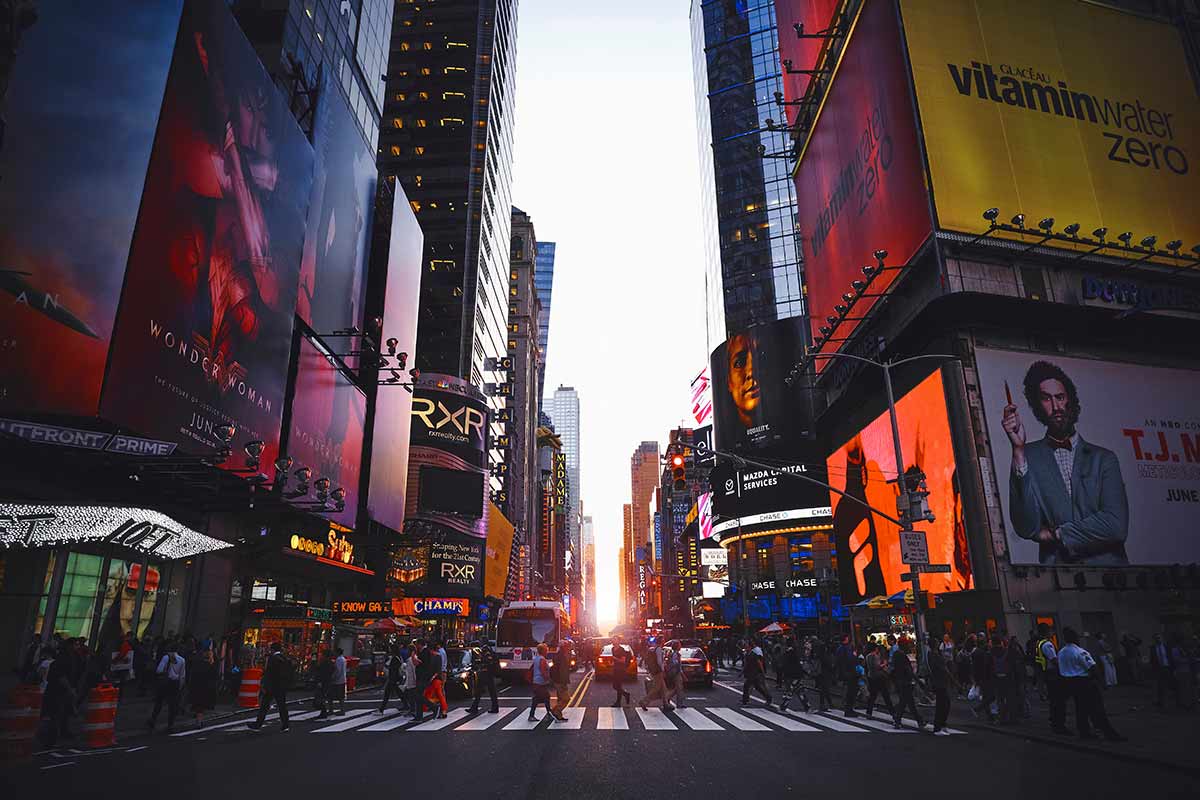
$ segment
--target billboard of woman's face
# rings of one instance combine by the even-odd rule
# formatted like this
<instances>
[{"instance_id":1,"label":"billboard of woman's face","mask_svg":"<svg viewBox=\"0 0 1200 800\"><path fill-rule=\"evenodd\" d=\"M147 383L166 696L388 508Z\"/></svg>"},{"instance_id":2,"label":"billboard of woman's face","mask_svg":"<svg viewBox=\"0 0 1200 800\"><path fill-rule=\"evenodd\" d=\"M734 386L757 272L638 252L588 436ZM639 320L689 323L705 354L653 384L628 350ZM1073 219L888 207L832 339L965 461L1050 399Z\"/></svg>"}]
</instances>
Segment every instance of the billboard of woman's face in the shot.
<instances>
[{"instance_id":1,"label":"billboard of woman's face","mask_svg":"<svg viewBox=\"0 0 1200 800\"><path fill-rule=\"evenodd\" d=\"M720 450L762 450L776 448L785 449L810 428L809 401L801 386L790 387L784 382L793 366L804 355L804 335L801 319L790 319L754 326L733 334L712 353L711 361L713 405L716 448Z\"/></svg>"}]
</instances>

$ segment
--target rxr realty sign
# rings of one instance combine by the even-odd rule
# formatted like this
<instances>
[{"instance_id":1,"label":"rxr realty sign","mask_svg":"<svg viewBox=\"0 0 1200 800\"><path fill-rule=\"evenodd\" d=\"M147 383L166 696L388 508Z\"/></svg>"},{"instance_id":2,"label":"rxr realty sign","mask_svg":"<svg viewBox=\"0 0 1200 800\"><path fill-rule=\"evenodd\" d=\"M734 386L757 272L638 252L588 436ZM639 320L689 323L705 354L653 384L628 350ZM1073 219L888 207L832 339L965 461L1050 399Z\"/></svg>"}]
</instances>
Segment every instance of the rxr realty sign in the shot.
<instances>
[{"instance_id":1,"label":"rxr realty sign","mask_svg":"<svg viewBox=\"0 0 1200 800\"><path fill-rule=\"evenodd\" d=\"M181 558L232 546L227 543L202 534L159 512L135 507L71 506L31 505L0 503L0 544L7 546L45 547L89 543L111 543L168 559Z\"/></svg>"}]
</instances>

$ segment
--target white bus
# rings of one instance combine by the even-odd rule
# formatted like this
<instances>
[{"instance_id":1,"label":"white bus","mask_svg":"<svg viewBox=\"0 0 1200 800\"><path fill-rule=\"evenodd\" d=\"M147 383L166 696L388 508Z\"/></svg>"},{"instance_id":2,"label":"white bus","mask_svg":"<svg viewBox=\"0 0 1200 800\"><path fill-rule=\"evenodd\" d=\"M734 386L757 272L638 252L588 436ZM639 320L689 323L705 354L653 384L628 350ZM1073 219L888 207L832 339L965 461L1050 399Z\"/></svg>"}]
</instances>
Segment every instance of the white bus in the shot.
<instances>
[{"instance_id":1,"label":"white bus","mask_svg":"<svg viewBox=\"0 0 1200 800\"><path fill-rule=\"evenodd\" d=\"M570 624L568 616L560 603L552 601L512 601L503 605L499 610L495 651L500 661L500 668L512 677L515 673L524 674L531 668L537 645L543 642L547 644L551 655L557 653L561 640L569 636Z\"/></svg>"}]
</instances>

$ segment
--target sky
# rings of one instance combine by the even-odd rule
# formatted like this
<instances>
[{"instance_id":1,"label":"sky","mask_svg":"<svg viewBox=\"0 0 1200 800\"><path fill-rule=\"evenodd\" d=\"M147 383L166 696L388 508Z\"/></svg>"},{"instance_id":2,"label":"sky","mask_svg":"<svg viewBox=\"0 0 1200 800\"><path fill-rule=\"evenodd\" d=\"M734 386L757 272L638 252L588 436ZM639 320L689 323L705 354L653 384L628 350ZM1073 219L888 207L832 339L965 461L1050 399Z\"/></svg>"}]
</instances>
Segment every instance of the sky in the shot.
<instances>
[{"instance_id":1,"label":"sky","mask_svg":"<svg viewBox=\"0 0 1200 800\"><path fill-rule=\"evenodd\" d=\"M557 243L545 386L548 396L559 384L577 387L581 404L580 484L584 512L595 520L598 615L602 630L618 620L617 552L622 538L622 505L631 501L630 456L642 440L665 442L670 429L685 423L690 407L689 384L706 363L703 252L700 237L699 176L687 0L608 0L601 4L573 0L519 0L514 204L532 216L537 238Z\"/></svg>"}]
</instances>

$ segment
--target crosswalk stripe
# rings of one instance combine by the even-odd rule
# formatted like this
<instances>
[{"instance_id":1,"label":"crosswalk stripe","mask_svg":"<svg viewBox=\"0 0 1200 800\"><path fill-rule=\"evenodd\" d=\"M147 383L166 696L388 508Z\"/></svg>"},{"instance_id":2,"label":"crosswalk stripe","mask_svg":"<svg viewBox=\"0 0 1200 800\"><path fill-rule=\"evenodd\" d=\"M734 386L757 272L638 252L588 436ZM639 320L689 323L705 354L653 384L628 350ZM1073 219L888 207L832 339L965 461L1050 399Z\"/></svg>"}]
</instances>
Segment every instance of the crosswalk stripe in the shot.
<instances>
[{"instance_id":1,"label":"crosswalk stripe","mask_svg":"<svg viewBox=\"0 0 1200 800\"><path fill-rule=\"evenodd\" d=\"M582 726L586 711L586 707L568 707L563 710L563 715L567 718L567 722L561 722L555 721L550 724L550 730L579 730Z\"/></svg>"},{"instance_id":2,"label":"crosswalk stripe","mask_svg":"<svg viewBox=\"0 0 1200 800\"><path fill-rule=\"evenodd\" d=\"M853 724L870 728L888 733L911 733L915 731L903 728L897 729L889 722L883 722L859 716L853 719ZM827 713L822 715L829 719L833 717Z\"/></svg>"},{"instance_id":3,"label":"crosswalk stripe","mask_svg":"<svg viewBox=\"0 0 1200 800\"><path fill-rule=\"evenodd\" d=\"M318 710L289 715L289 725L293 722L311 719L319 715ZM250 719L243 724L229 729L225 733L236 733L250 730L249 725ZM278 721L278 714L272 714L267 717L266 722Z\"/></svg>"},{"instance_id":4,"label":"crosswalk stripe","mask_svg":"<svg viewBox=\"0 0 1200 800\"><path fill-rule=\"evenodd\" d=\"M401 727L414 720L407 713L399 712L380 720L380 722L358 729L359 731L368 732L381 732L393 730Z\"/></svg>"},{"instance_id":5,"label":"crosswalk stripe","mask_svg":"<svg viewBox=\"0 0 1200 800\"><path fill-rule=\"evenodd\" d=\"M678 708L674 713L689 727L694 730L726 730L718 724L701 713L701 712L694 708Z\"/></svg>"},{"instance_id":6,"label":"crosswalk stripe","mask_svg":"<svg viewBox=\"0 0 1200 800\"><path fill-rule=\"evenodd\" d=\"M235 721L208 726L170 734L173 737L184 737L226 729L234 728L236 726L240 726L244 727L247 723L253 721L253 717L247 717ZM267 714L266 721L272 721L278 718L278 713Z\"/></svg>"},{"instance_id":7,"label":"crosswalk stripe","mask_svg":"<svg viewBox=\"0 0 1200 800\"><path fill-rule=\"evenodd\" d=\"M503 730L531 730L537 728L546 717L535 717L531 719L526 715L518 715L513 721L504 726Z\"/></svg>"},{"instance_id":8,"label":"crosswalk stripe","mask_svg":"<svg viewBox=\"0 0 1200 800\"><path fill-rule=\"evenodd\" d=\"M718 707L709 709L711 713L730 723L740 730L747 731L769 731L769 728L745 716L731 708Z\"/></svg>"},{"instance_id":9,"label":"crosswalk stripe","mask_svg":"<svg viewBox=\"0 0 1200 800\"><path fill-rule=\"evenodd\" d=\"M609 706L597 708L599 715L597 729L602 730L629 730L628 721L623 709Z\"/></svg>"},{"instance_id":10,"label":"crosswalk stripe","mask_svg":"<svg viewBox=\"0 0 1200 800\"><path fill-rule=\"evenodd\" d=\"M420 732L440 730L455 724L467 716L467 710L462 708L456 708L450 710L444 718L439 718L420 724L408 729L409 732Z\"/></svg>"},{"instance_id":11,"label":"crosswalk stripe","mask_svg":"<svg viewBox=\"0 0 1200 800\"><path fill-rule=\"evenodd\" d=\"M313 730L312 733L324 733L345 731L363 724L365 720L357 719L360 716L369 713L372 709L358 709L346 712L344 721Z\"/></svg>"},{"instance_id":12,"label":"crosswalk stripe","mask_svg":"<svg viewBox=\"0 0 1200 800\"><path fill-rule=\"evenodd\" d=\"M745 713L752 715L758 718L776 725L790 731L809 732L819 732L818 728L802 723L790 717L782 715L766 709L752 708L746 708Z\"/></svg>"},{"instance_id":13,"label":"crosswalk stripe","mask_svg":"<svg viewBox=\"0 0 1200 800\"><path fill-rule=\"evenodd\" d=\"M636 711L643 724L647 730L677 730L676 726L672 722L661 709L655 708L643 709L639 707Z\"/></svg>"},{"instance_id":14,"label":"crosswalk stripe","mask_svg":"<svg viewBox=\"0 0 1200 800\"><path fill-rule=\"evenodd\" d=\"M789 709L786 714L805 720L807 720L825 728L835 731L840 732L867 733L865 729L843 723L835 719L812 712L801 712Z\"/></svg>"},{"instance_id":15,"label":"crosswalk stripe","mask_svg":"<svg viewBox=\"0 0 1200 800\"><path fill-rule=\"evenodd\" d=\"M464 724L459 726L454 729L456 731L471 731L486 730L507 717L521 707L501 707L498 713L493 714L488 712L482 712L474 716Z\"/></svg>"},{"instance_id":16,"label":"crosswalk stripe","mask_svg":"<svg viewBox=\"0 0 1200 800\"><path fill-rule=\"evenodd\" d=\"M919 730L916 721L908 718L903 718L902 723L906 728L910 728L915 730ZM947 734L954 735L963 735L967 732L959 730L945 727L943 729ZM930 731L932 728L932 723L927 720L927 726Z\"/></svg>"}]
</instances>

